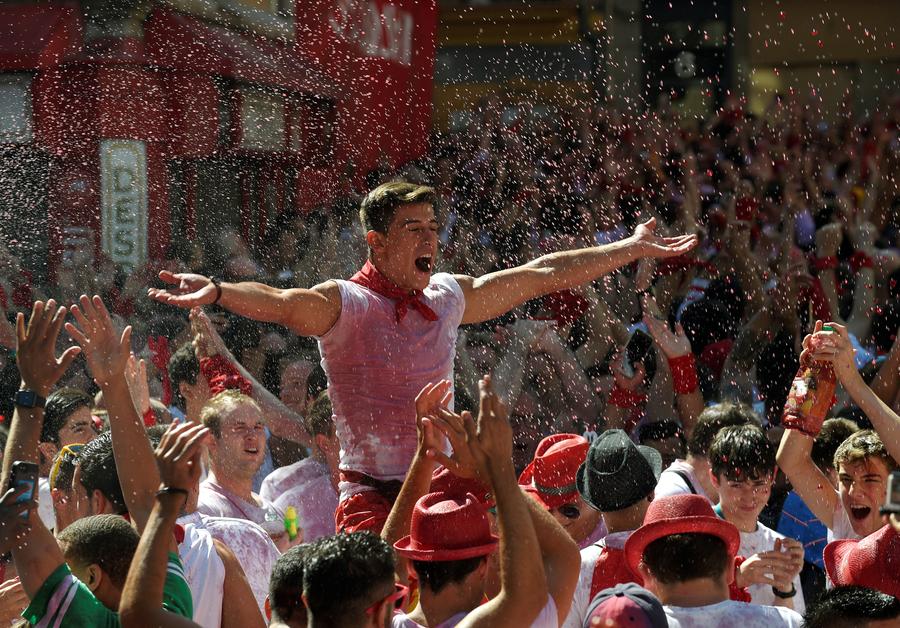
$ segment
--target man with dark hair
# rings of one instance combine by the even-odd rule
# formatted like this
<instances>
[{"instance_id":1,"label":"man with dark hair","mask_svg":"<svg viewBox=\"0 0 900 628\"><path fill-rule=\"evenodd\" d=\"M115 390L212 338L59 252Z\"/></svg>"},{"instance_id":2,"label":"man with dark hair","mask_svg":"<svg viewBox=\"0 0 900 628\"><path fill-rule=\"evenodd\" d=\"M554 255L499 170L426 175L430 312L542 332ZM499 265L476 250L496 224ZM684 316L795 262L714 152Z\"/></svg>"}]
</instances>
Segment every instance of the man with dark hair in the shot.
<instances>
[{"instance_id":1,"label":"man with dark hair","mask_svg":"<svg viewBox=\"0 0 900 628\"><path fill-rule=\"evenodd\" d=\"M39 519L35 517L30 520L31 527L13 553L22 587L32 602L22 615L34 625L119 626L117 611L121 591L123 567L125 571L137 544L137 533L120 517L94 518L70 525L62 535L61 546ZM53 300L46 303L36 302L26 331L23 314L17 317L17 358L24 390L44 398L65 372L78 352L76 348L67 349L59 359L55 358L55 344L66 314L66 307L57 308ZM7 485L13 461L36 462L38 441L43 421L43 408L34 401L34 395L17 395L10 437L4 457L1 485ZM192 613L190 591L181 573L181 562L174 556L170 559L164 589L163 604L172 611L187 617Z\"/></svg>"},{"instance_id":2,"label":"man with dark hair","mask_svg":"<svg viewBox=\"0 0 900 628\"><path fill-rule=\"evenodd\" d=\"M490 376L480 381L480 409L477 425L468 411L459 416L446 409L449 381L427 385L416 399L420 438L412 466L384 528L383 536L392 543L398 555L398 577L405 578L404 561L409 561L419 583L419 605L408 614L394 617L393 628L435 628L442 625L556 627L567 614L576 582L578 549L574 541L544 508L524 494L516 479L512 459L512 431L503 405L491 387ZM469 484L485 483L477 489L480 496L459 490L424 493L431 489L435 460L443 460L452 471L469 479ZM484 605L488 558L499 542L501 591ZM500 538L492 534L483 497L488 490L495 501ZM452 458L440 453L441 443L435 431L440 424L455 450ZM464 482L457 476L455 485Z\"/></svg>"},{"instance_id":3,"label":"man with dark hair","mask_svg":"<svg viewBox=\"0 0 900 628\"><path fill-rule=\"evenodd\" d=\"M804 628L888 628L900 624L900 598L860 586L838 586L824 593L815 604L809 607L804 617Z\"/></svg>"},{"instance_id":4,"label":"man with dark hair","mask_svg":"<svg viewBox=\"0 0 900 628\"><path fill-rule=\"evenodd\" d=\"M827 542L828 529L813 513L796 491L792 489L788 494L784 503L777 531L786 536L800 541L804 547L804 567L800 575L805 601L809 604L825 591L826 583L823 558L823 551ZM847 419L833 418L824 421L820 432L813 442L811 457L814 464L828 479L833 488L837 491L838 477L834 464L834 456L839 446L848 438L859 429L856 423Z\"/></svg>"},{"instance_id":5,"label":"man with dark hair","mask_svg":"<svg viewBox=\"0 0 900 628\"><path fill-rule=\"evenodd\" d=\"M707 500L699 495L681 494L655 499L648 509L643 525L628 538L624 549L627 563L634 572L640 574L647 589L656 595L663 604L671 624L681 626L724 626L800 628L802 617L793 610L729 600L729 586L734 576L734 563L740 542L739 532L732 524L716 516Z\"/></svg>"},{"instance_id":6,"label":"man with dark hair","mask_svg":"<svg viewBox=\"0 0 900 628\"><path fill-rule=\"evenodd\" d=\"M209 398L209 384L200 372L200 364L191 341L187 342L177 349L169 359L168 368L172 390L172 399L173 409L178 411L182 417L190 421L199 421L199 413L203 406Z\"/></svg>"},{"instance_id":7,"label":"man with dark hair","mask_svg":"<svg viewBox=\"0 0 900 628\"><path fill-rule=\"evenodd\" d=\"M657 451L649 447L635 445L623 430L606 430L591 443L585 461L578 470L576 481L578 491L587 504L602 514L608 530L605 538L581 551L581 566L571 610L564 622L565 628L575 628L584 624L591 601L598 592L613 586L630 582L641 583L639 574L631 571L625 562L624 545L630 536L642 523L646 512L654 497L654 491L662 468L661 457Z\"/></svg>"},{"instance_id":8,"label":"man with dark hair","mask_svg":"<svg viewBox=\"0 0 900 628\"><path fill-rule=\"evenodd\" d=\"M708 450L716 434L724 427L749 424L759 425L760 421L756 414L746 405L730 403L723 403L705 408L700 415L687 443L687 455L684 460L678 459L662 472L655 491L657 497L681 494L698 494L708 499L712 503L718 502L718 494L710 479L709 470Z\"/></svg>"},{"instance_id":9,"label":"man with dark hair","mask_svg":"<svg viewBox=\"0 0 900 628\"><path fill-rule=\"evenodd\" d=\"M687 444L683 428L677 421L671 420L647 422L638 429L638 443L652 448L661 454L663 468L666 469L676 461L685 457Z\"/></svg>"},{"instance_id":10,"label":"man with dark hair","mask_svg":"<svg viewBox=\"0 0 900 628\"><path fill-rule=\"evenodd\" d=\"M268 596L266 600L266 607L269 618L269 628L307 628L307 611L300 594L303 590L304 572L304 562L311 547L308 543L291 548L279 557L271 573Z\"/></svg>"},{"instance_id":11,"label":"man with dark hair","mask_svg":"<svg viewBox=\"0 0 900 628\"><path fill-rule=\"evenodd\" d=\"M309 628L386 628L395 609L405 600L406 588L394 582L394 555L390 546L380 538L368 532L359 532L324 537L308 546L303 566L303 598L307 607Z\"/></svg>"},{"instance_id":12,"label":"man with dark hair","mask_svg":"<svg viewBox=\"0 0 900 628\"><path fill-rule=\"evenodd\" d=\"M590 282L617 268L643 257L671 257L685 253L696 245L696 236L664 237L655 236L656 219L637 226L633 236L612 244L546 255L527 264L476 278L442 273L432 275L438 251L438 223L434 209L434 189L407 183L391 182L372 190L361 203L361 217L369 250L369 261L350 281L328 281L310 289L278 289L252 282L226 283L195 274L160 272L160 279L175 286L170 290L151 288L147 294L160 301L185 308L215 303L240 315L283 325L300 335L317 337L334 407L338 437L341 443L342 499L337 516L339 529L381 529L416 449L414 397L427 383L452 378L457 327L492 319L538 296ZM359 391L367 391L366 403L359 403Z\"/></svg>"},{"instance_id":13,"label":"man with dark hair","mask_svg":"<svg viewBox=\"0 0 900 628\"><path fill-rule=\"evenodd\" d=\"M771 496L775 470L775 448L761 429L754 424L722 428L718 433L709 449L710 476L719 496L719 502L714 509L718 515L736 526L740 533L739 555L745 558L737 570L736 579L739 588L747 587L753 603L791 608L801 613L806 609L799 575L803 562L802 544L793 539L788 539L759 522L759 516Z\"/></svg>"},{"instance_id":14,"label":"man with dark hair","mask_svg":"<svg viewBox=\"0 0 900 628\"><path fill-rule=\"evenodd\" d=\"M276 469L266 477L260 490L260 497L271 501L275 507L285 512L290 507L295 508L298 521L298 530L304 542L311 542L319 537L331 535L334 531L334 513L338 504L338 462L340 446L335 431L332 415L332 406L327 393L323 392L306 410L305 423L314 447L312 455L290 465Z\"/></svg>"},{"instance_id":15,"label":"man with dark hair","mask_svg":"<svg viewBox=\"0 0 900 628\"><path fill-rule=\"evenodd\" d=\"M113 448L111 432L105 432L88 444L80 451L73 481L84 489L84 493L77 493L86 500L84 506L79 504L78 510L84 515L105 514L125 514L128 510L119 480Z\"/></svg>"},{"instance_id":16,"label":"man with dark hair","mask_svg":"<svg viewBox=\"0 0 900 628\"><path fill-rule=\"evenodd\" d=\"M87 443L96 436L91 414L93 400L89 395L75 388L61 388L48 395L45 407L45 419L40 438L39 484L40 494L38 512L47 527L51 529L57 527L52 506L53 502L48 478L52 467L52 462L59 451L63 450L68 446Z\"/></svg>"}]
</instances>

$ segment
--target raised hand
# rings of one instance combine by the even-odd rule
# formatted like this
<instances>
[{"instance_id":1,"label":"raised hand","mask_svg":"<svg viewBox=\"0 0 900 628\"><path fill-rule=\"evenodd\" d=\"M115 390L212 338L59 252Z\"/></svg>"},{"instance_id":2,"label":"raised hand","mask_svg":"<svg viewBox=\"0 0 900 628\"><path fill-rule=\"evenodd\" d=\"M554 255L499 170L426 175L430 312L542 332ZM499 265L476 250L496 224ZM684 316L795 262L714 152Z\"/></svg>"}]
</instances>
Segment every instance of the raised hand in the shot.
<instances>
[{"instance_id":1,"label":"raised hand","mask_svg":"<svg viewBox=\"0 0 900 628\"><path fill-rule=\"evenodd\" d=\"M443 444L435 431L433 418L440 410L448 407L452 397L451 384L450 380L442 380L436 383L429 383L420 391L415 400L417 433L419 454L434 458L436 453L441 451Z\"/></svg>"},{"instance_id":2,"label":"raised hand","mask_svg":"<svg viewBox=\"0 0 900 628\"><path fill-rule=\"evenodd\" d=\"M36 507L36 502L16 502L18 498L27 490L25 486L8 489L0 501L0 553L6 553L16 546L16 542L26 538L30 529L29 520L32 512ZM29 515L23 518L25 514Z\"/></svg>"},{"instance_id":3,"label":"raised hand","mask_svg":"<svg viewBox=\"0 0 900 628\"><path fill-rule=\"evenodd\" d=\"M150 394L146 368L146 361L143 359L138 360L135 355L131 352L126 364L125 374L129 390L131 394L133 402L140 415L143 416L146 411L150 409Z\"/></svg>"},{"instance_id":4,"label":"raised hand","mask_svg":"<svg viewBox=\"0 0 900 628\"><path fill-rule=\"evenodd\" d=\"M512 464L512 429L508 421L507 410L493 389L490 375L479 381L480 400L479 405L479 414L477 422L466 422L465 427L472 457L480 475L485 478L493 478L494 473Z\"/></svg>"},{"instance_id":5,"label":"raised hand","mask_svg":"<svg viewBox=\"0 0 900 628\"><path fill-rule=\"evenodd\" d=\"M658 236L654 233L656 226L656 219L652 218L638 225L630 239L639 247L639 253L641 257L667 258L685 254L699 244L696 235L686 235L671 237Z\"/></svg>"},{"instance_id":6,"label":"raised hand","mask_svg":"<svg viewBox=\"0 0 900 628\"><path fill-rule=\"evenodd\" d=\"M669 360L686 355L692 352L690 343L683 328L680 323L676 323L676 331L673 333L666 322L657 319L645 313L643 319L651 336Z\"/></svg>"},{"instance_id":7,"label":"raised hand","mask_svg":"<svg viewBox=\"0 0 900 628\"><path fill-rule=\"evenodd\" d=\"M69 335L82 349L92 375L99 386L104 387L117 377L124 375L131 352L130 343L132 328L128 325L120 335L116 331L109 313L100 297L96 295L91 299L82 294L78 305L72 305L72 313L78 325L67 323L65 327Z\"/></svg>"},{"instance_id":8,"label":"raised hand","mask_svg":"<svg viewBox=\"0 0 900 628\"><path fill-rule=\"evenodd\" d=\"M807 337L804 341L804 347L808 352L809 357L816 361L823 361L831 363L838 378L842 381L847 377L857 374L855 359L855 351L846 327L837 323L831 322L827 323L834 331L823 331L820 321L816 327L815 333Z\"/></svg>"},{"instance_id":9,"label":"raised hand","mask_svg":"<svg viewBox=\"0 0 900 628\"><path fill-rule=\"evenodd\" d=\"M645 384L646 370L643 362L638 362L631 377L627 376L624 370L625 352L624 347L616 353L611 363L611 369L616 385L620 388L632 392L639 390Z\"/></svg>"},{"instance_id":10,"label":"raised hand","mask_svg":"<svg viewBox=\"0 0 900 628\"><path fill-rule=\"evenodd\" d=\"M190 490L198 484L201 472L200 457L203 443L209 434L210 430L202 425L190 422L171 425L164 435L155 451L155 456L162 486L185 490Z\"/></svg>"},{"instance_id":11,"label":"raised hand","mask_svg":"<svg viewBox=\"0 0 900 628\"><path fill-rule=\"evenodd\" d=\"M774 547L774 551L779 553L787 559L786 564L787 572L783 581L775 586L784 592L790 591L793 585L793 581L799 574L802 570L804 562L804 551L803 546L799 541L789 538L776 539Z\"/></svg>"},{"instance_id":12,"label":"raised hand","mask_svg":"<svg viewBox=\"0 0 900 628\"><path fill-rule=\"evenodd\" d=\"M0 583L0 625L7 626L21 619L21 613L29 605L29 599L19 579L14 577L13 579Z\"/></svg>"},{"instance_id":13,"label":"raised hand","mask_svg":"<svg viewBox=\"0 0 900 628\"><path fill-rule=\"evenodd\" d=\"M468 437L467 427L473 430L478 430L475 421L471 414L467 411L457 414L445 408L439 408L436 415L425 419L436 427L447 438L453 450L449 456L439 449L429 450L428 455L447 468L457 477L472 478L479 476L479 467L474 458ZM487 481L488 477L482 477L482 480Z\"/></svg>"},{"instance_id":14,"label":"raised hand","mask_svg":"<svg viewBox=\"0 0 900 628\"><path fill-rule=\"evenodd\" d=\"M228 355L229 352L217 329L207 313L201 307L192 307L189 317L191 324L191 329L194 337L192 343L198 358L210 357L216 355Z\"/></svg>"},{"instance_id":15,"label":"raised hand","mask_svg":"<svg viewBox=\"0 0 900 628\"><path fill-rule=\"evenodd\" d=\"M55 358L55 346L66 315L66 307L57 307L56 302L52 299L46 303L35 301L26 329L24 314L18 313L16 323L16 360L24 386L43 397L47 396L69 367L81 349L77 347L71 347L65 350L59 358Z\"/></svg>"},{"instance_id":16,"label":"raised hand","mask_svg":"<svg viewBox=\"0 0 900 628\"><path fill-rule=\"evenodd\" d=\"M218 290L212 280L204 276L190 273L174 273L164 270L159 273L160 280L175 286L169 289L149 288L147 292L149 297L161 302L185 308L190 308L214 303L218 294Z\"/></svg>"}]
</instances>

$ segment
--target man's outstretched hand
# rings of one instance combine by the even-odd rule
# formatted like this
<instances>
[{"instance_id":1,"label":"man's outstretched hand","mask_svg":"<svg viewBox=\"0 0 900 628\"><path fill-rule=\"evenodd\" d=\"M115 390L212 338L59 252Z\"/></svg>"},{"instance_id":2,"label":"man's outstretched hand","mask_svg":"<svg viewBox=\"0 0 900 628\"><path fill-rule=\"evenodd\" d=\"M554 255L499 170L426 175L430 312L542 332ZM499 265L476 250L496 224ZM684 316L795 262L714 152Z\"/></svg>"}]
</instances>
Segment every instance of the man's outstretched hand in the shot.
<instances>
[{"instance_id":1,"label":"man's outstretched hand","mask_svg":"<svg viewBox=\"0 0 900 628\"><path fill-rule=\"evenodd\" d=\"M630 239L639 247L639 257L667 258L685 254L697 245L699 239L694 235L684 235L672 237L659 236L654 233L656 226L656 218L651 219L638 225Z\"/></svg>"},{"instance_id":2,"label":"man's outstretched hand","mask_svg":"<svg viewBox=\"0 0 900 628\"><path fill-rule=\"evenodd\" d=\"M149 297L160 302L184 308L213 304L216 299L218 290L212 280L204 276L190 273L174 273L164 270L158 274L161 280L174 286L168 289L149 288L147 293Z\"/></svg>"},{"instance_id":3,"label":"man's outstretched hand","mask_svg":"<svg viewBox=\"0 0 900 628\"><path fill-rule=\"evenodd\" d=\"M35 302L26 328L24 314L18 313L16 323L16 359L24 387L46 398L52 389L66 371L81 349L77 347L71 347L65 350L59 358L55 357L56 342L64 322L67 311L65 307L58 307L52 298L46 304L40 301Z\"/></svg>"},{"instance_id":4,"label":"man's outstretched hand","mask_svg":"<svg viewBox=\"0 0 900 628\"><path fill-rule=\"evenodd\" d=\"M209 429L200 424L187 422L179 424L171 424L154 452L160 475L160 479L163 486L183 490L190 490L199 483L201 471L200 458L203 444L210 433Z\"/></svg>"}]
</instances>

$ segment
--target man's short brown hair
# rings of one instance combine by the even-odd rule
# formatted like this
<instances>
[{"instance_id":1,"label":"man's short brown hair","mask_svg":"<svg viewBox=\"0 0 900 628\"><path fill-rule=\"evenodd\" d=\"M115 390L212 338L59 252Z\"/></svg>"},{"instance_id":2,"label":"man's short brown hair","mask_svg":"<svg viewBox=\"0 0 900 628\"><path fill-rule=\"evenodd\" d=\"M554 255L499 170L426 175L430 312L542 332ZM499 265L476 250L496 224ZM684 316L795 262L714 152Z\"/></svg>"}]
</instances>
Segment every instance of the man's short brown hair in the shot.
<instances>
[{"instance_id":1,"label":"man's short brown hair","mask_svg":"<svg viewBox=\"0 0 900 628\"><path fill-rule=\"evenodd\" d=\"M436 195L434 189L427 186L400 181L395 181L382 184L368 193L362 201L359 214L363 228L367 231L374 231L386 234L397 209L404 205L424 203L433 205Z\"/></svg>"},{"instance_id":2,"label":"man's short brown hair","mask_svg":"<svg viewBox=\"0 0 900 628\"><path fill-rule=\"evenodd\" d=\"M333 409L328 393L323 391L314 401L309 407L304 418L304 425L310 436L322 435L330 437L334 434Z\"/></svg>"},{"instance_id":3,"label":"man's short brown hair","mask_svg":"<svg viewBox=\"0 0 900 628\"><path fill-rule=\"evenodd\" d=\"M872 457L880 458L887 468L889 472L897 469L897 464L887 451L879 435L873 430L861 430L854 433L842 443L837 449L834 456L834 468L838 469L840 464L860 462Z\"/></svg>"},{"instance_id":4,"label":"man's short brown hair","mask_svg":"<svg viewBox=\"0 0 900 628\"><path fill-rule=\"evenodd\" d=\"M250 397L237 390L228 389L210 398L203 407L200 413L200 420L202 424L210 430L214 437L221 438L221 420L230 411L237 406L245 404L250 404L259 410L258 404Z\"/></svg>"}]
</instances>

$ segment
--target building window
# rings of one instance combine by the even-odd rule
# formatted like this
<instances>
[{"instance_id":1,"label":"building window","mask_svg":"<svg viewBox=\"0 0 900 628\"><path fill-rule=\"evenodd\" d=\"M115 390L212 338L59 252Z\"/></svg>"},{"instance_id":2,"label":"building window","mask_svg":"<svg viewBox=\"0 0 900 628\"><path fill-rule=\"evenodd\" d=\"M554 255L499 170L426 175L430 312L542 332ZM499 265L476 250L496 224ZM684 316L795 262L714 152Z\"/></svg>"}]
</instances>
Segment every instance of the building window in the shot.
<instances>
[{"instance_id":1,"label":"building window","mask_svg":"<svg viewBox=\"0 0 900 628\"><path fill-rule=\"evenodd\" d=\"M33 137L32 113L31 100L31 74L0 74L0 143L12 143L19 144L32 142Z\"/></svg>"},{"instance_id":2,"label":"building window","mask_svg":"<svg viewBox=\"0 0 900 628\"><path fill-rule=\"evenodd\" d=\"M280 93L254 88L245 87L240 89L240 121L241 137L239 147L246 150L273 151L283 151L285 147L285 109L284 98Z\"/></svg>"}]
</instances>

